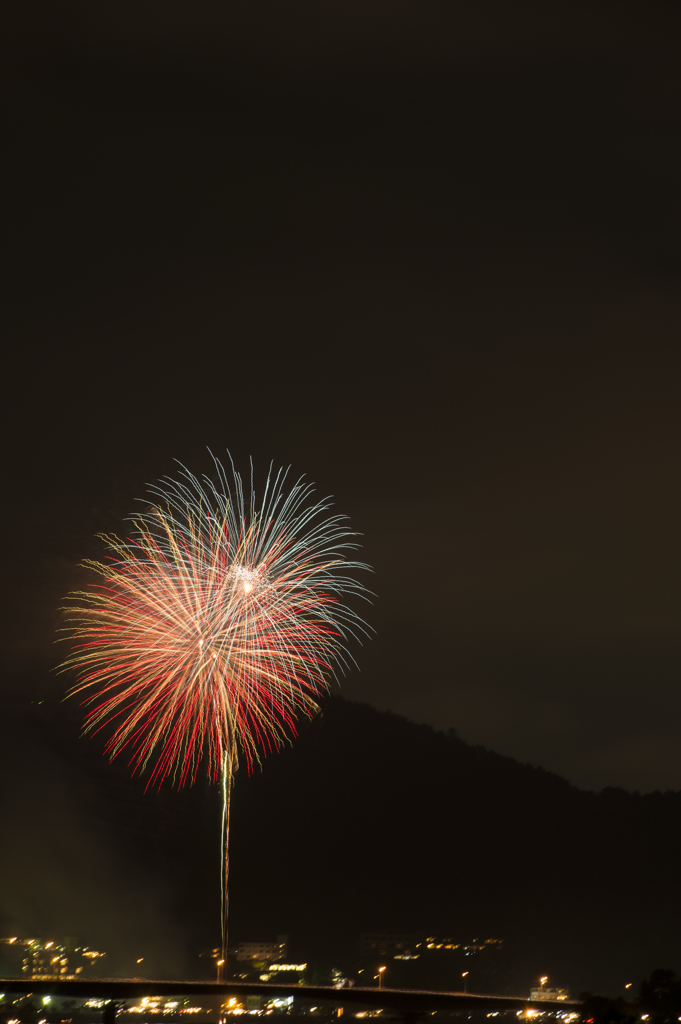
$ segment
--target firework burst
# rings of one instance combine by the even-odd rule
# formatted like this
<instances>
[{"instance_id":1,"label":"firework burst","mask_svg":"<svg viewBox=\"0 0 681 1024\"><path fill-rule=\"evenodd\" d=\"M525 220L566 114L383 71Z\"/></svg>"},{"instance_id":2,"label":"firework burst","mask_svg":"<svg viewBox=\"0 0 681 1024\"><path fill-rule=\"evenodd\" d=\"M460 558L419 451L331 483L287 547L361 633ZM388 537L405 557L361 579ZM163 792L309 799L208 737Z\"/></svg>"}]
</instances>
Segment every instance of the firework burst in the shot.
<instances>
[{"instance_id":1,"label":"firework burst","mask_svg":"<svg viewBox=\"0 0 681 1024\"><path fill-rule=\"evenodd\" d=\"M109 550L106 562L86 562L101 578L88 591L71 594L66 632L74 647L61 669L75 669L78 681L71 689L88 706L85 731L107 730L106 750L111 759L125 752L135 773L148 769L150 784L194 782L202 766L214 782L222 777L224 800L223 960L226 940L229 807L232 777L241 754L248 769L295 735L298 720L318 711L316 698L328 689L329 679L348 664L347 641L367 631L358 615L344 602L349 595L367 595L353 573L367 567L347 557L358 546L344 516L329 515L330 501L311 501L312 486L300 480L288 487L286 471L270 472L261 498L257 500L252 474L248 493L233 467L230 475L216 458L214 478L198 478L182 466L179 480L166 478L150 489L152 500L134 522L128 538L104 537Z\"/></svg>"}]
</instances>

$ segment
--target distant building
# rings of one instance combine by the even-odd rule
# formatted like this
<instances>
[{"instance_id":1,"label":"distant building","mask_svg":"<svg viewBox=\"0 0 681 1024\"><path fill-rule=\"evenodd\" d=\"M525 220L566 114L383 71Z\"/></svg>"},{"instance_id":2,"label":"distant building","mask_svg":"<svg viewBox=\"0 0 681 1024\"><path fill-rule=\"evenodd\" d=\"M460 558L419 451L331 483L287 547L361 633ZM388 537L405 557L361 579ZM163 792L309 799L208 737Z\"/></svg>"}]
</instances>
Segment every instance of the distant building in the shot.
<instances>
[{"instance_id":1,"label":"distant building","mask_svg":"<svg viewBox=\"0 0 681 1024\"><path fill-rule=\"evenodd\" d=\"M397 959L412 959L437 951L455 951L462 956L468 956L482 952L501 948L504 940L491 938L486 939L458 940L450 938L425 937L411 933L363 933L359 940L359 953L362 958L375 956L390 957Z\"/></svg>"},{"instance_id":2,"label":"distant building","mask_svg":"<svg viewBox=\"0 0 681 1024\"><path fill-rule=\"evenodd\" d=\"M251 963L267 963L286 959L288 951L288 935L279 935L275 942L243 942L238 945L237 952L237 961L242 964Z\"/></svg>"},{"instance_id":3,"label":"distant building","mask_svg":"<svg viewBox=\"0 0 681 1024\"><path fill-rule=\"evenodd\" d=\"M476 938L471 940L463 941L450 938L439 938L431 936L426 938L419 946L419 951L445 950L456 951L465 955L469 955L494 949L500 949L503 945L503 940L494 938L480 939Z\"/></svg>"},{"instance_id":4,"label":"distant building","mask_svg":"<svg viewBox=\"0 0 681 1024\"><path fill-rule=\"evenodd\" d=\"M360 936L359 943L359 953L361 958L375 956L391 957L409 955L413 955L419 942L419 936L412 933L365 933Z\"/></svg>"},{"instance_id":5,"label":"distant building","mask_svg":"<svg viewBox=\"0 0 681 1024\"><path fill-rule=\"evenodd\" d=\"M271 963L268 968L271 973L276 976L281 977L282 973L302 974L307 968L307 963L294 964L278 962L279 963Z\"/></svg>"},{"instance_id":6,"label":"distant building","mask_svg":"<svg viewBox=\"0 0 681 1024\"><path fill-rule=\"evenodd\" d=\"M539 987L530 990L530 1000L541 1000L564 1001L569 999L569 990L566 988L557 988Z\"/></svg>"},{"instance_id":7,"label":"distant building","mask_svg":"<svg viewBox=\"0 0 681 1024\"><path fill-rule=\"evenodd\" d=\"M106 954L84 947L74 946L70 940L58 941L46 941L39 939L23 939L18 937L0 938L0 971L3 976L24 976L30 978L75 978L89 971Z\"/></svg>"}]
</instances>

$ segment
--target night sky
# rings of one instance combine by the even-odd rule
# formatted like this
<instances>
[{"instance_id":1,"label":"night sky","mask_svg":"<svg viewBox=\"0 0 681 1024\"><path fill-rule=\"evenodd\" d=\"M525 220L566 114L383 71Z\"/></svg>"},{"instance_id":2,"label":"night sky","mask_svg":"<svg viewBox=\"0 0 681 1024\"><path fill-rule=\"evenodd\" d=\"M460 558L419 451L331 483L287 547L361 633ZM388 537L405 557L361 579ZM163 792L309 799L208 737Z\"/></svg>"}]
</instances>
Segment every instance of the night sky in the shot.
<instances>
[{"instance_id":1,"label":"night sky","mask_svg":"<svg viewBox=\"0 0 681 1024\"><path fill-rule=\"evenodd\" d=\"M7 256L2 284L6 342L3 404L4 690L30 698L38 678L57 691L55 634L62 596L85 579L78 561L99 551L96 532L117 529L150 483L181 461L200 472L229 448L239 466L283 464L315 481L364 536L363 556L375 569L374 641L355 653L362 670L343 680L341 692L559 773L583 788L681 789L681 411L679 397L681 306L681 23L674 3L537 2L157 3L23 5L3 44L5 139L10 155L3 186Z\"/></svg>"}]
</instances>

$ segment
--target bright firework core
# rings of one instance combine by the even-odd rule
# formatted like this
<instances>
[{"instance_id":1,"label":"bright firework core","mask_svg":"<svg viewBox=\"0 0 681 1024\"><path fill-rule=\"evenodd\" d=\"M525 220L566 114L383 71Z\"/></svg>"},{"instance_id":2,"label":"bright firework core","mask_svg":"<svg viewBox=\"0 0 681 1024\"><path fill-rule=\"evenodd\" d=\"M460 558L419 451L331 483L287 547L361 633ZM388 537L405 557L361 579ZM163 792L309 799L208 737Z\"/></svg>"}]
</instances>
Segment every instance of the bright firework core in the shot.
<instances>
[{"instance_id":1,"label":"bright firework core","mask_svg":"<svg viewBox=\"0 0 681 1024\"><path fill-rule=\"evenodd\" d=\"M262 566L253 568L241 565L234 565L229 571L230 578L234 580L238 588L246 595L257 593L262 587L267 585L267 574Z\"/></svg>"}]
</instances>

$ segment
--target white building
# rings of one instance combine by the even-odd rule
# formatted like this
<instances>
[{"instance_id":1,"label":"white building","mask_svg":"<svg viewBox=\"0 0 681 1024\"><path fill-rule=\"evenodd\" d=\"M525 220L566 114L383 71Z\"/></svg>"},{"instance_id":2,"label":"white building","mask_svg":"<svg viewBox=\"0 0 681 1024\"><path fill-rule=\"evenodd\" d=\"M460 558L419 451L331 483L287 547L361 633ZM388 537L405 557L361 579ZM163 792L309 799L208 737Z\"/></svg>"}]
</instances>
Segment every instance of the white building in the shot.
<instances>
[{"instance_id":1,"label":"white building","mask_svg":"<svg viewBox=\"0 0 681 1024\"><path fill-rule=\"evenodd\" d=\"M239 944L237 951L237 961L241 963L278 961L286 958L288 949L288 936L279 934L275 942L243 942Z\"/></svg>"},{"instance_id":2,"label":"white building","mask_svg":"<svg viewBox=\"0 0 681 1024\"><path fill-rule=\"evenodd\" d=\"M556 988L540 987L531 989L530 994L530 1000L541 1000L564 1001L569 999L569 990L565 988Z\"/></svg>"}]
</instances>

